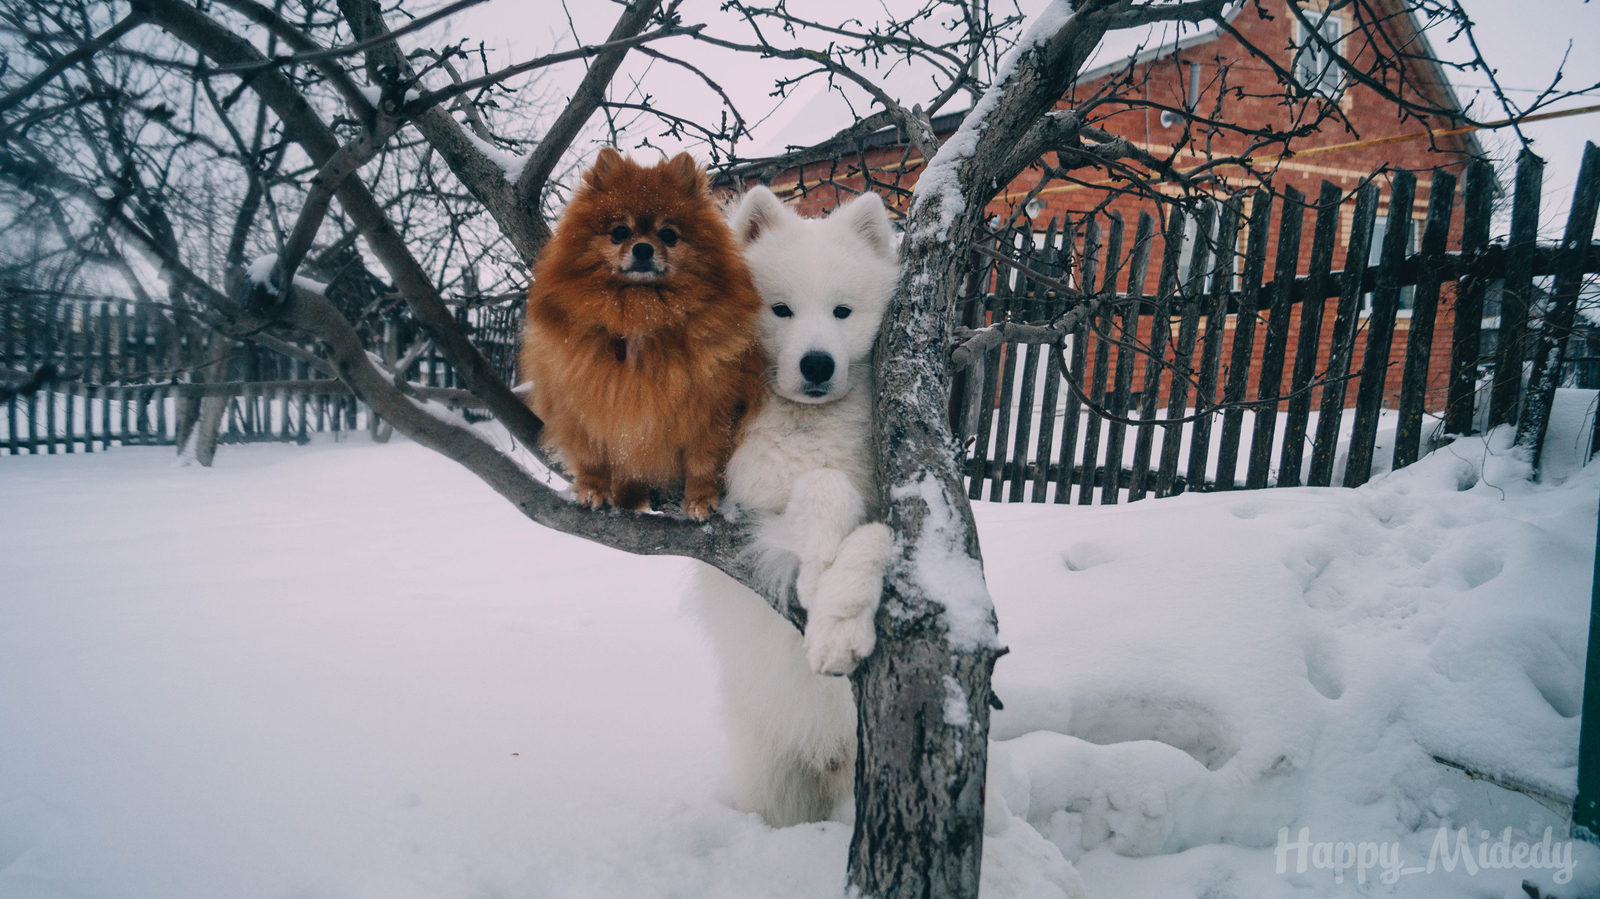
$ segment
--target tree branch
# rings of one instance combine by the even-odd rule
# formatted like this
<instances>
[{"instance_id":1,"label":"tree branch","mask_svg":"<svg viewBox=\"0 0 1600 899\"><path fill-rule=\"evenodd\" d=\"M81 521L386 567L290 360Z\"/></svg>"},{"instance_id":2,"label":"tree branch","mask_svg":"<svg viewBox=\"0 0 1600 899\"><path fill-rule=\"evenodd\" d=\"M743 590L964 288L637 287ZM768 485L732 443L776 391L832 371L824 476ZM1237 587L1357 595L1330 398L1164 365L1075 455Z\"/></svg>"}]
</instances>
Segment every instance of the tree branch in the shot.
<instances>
[{"instance_id":1,"label":"tree branch","mask_svg":"<svg viewBox=\"0 0 1600 899\"><path fill-rule=\"evenodd\" d=\"M517 203L524 208L536 207L548 180L557 163L603 100L606 88L626 55L627 46L604 52L597 57L568 103L525 164L516 184L515 193ZM642 32L661 4L661 0L633 0L622 13L607 39L609 43L631 38Z\"/></svg>"},{"instance_id":2,"label":"tree branch","mask_svg":"<svg viewBox=\"0 0 1600 899\"><path fill-rule=\"evenodd\" d=\"M0 116L27 99L60 74L75 65L91 57L105 47L115 42L131 30L144 22L144 16L134 11L98 36L88 41L53 62L17 90L0 99Z\"/></svg>"}]
</instances>

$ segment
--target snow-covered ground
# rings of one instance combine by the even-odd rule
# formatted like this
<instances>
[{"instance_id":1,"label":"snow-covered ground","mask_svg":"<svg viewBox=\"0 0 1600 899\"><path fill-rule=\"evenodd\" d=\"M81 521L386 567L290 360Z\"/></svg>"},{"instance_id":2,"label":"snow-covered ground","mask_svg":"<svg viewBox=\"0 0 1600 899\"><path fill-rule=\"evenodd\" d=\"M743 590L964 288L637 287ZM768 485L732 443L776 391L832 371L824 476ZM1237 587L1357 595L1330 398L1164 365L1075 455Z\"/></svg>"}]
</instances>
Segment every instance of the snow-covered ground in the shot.
<instances>
[{"instance_id":1,"label":"snow-covered ground","mask_svg":"<svg viewBox=\"0 0 1600 899\"><path fill-rule=\"evenodd\" d=\"M838 822L774 830L719 803L723 753L704 638L679 606L690 562L630 557L533 526L453 463L402 440L376 446L359 434L342 444L224 447L213 470L177 466L165 448L0 461L0 897L838 897L850 830ZM1600 895L1600 851L1574 846L1571 882L1553 883L1557 869L1424 870L1440 824L1464 827L1475 859L1483 842L1566 841L1562 818L1527 795L1469 780L1437 758L1522 786L1553 806L1573 791L1600 467L1581 468L1582 420L1593 393L1564 393L1545 483L1533 486L1500 437L1465 439L1359 490L1305 488L1185 496L1112 507L979 504L978 517L1007 656L997 665L992 790L1010 813L992 820L984 873L986 898L1059 896L1075 865L1091 897L1520 896L1525 878L1564 898ZM1351 860L1370 855L1423 870L1382 882L1383 867L1335 872L1346 842ZM1293 845L1308 828L1305 874L1290 847L1277 874L1279 831Z\"/></svg>"}]
</instances>

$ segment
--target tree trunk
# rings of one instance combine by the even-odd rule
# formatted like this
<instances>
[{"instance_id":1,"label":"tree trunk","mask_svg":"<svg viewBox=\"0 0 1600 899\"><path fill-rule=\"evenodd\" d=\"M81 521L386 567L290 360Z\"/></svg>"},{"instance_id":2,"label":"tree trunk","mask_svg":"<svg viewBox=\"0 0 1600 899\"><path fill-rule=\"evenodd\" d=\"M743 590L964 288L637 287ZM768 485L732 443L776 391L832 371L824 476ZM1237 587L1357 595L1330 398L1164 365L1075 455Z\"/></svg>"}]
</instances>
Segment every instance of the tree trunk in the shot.
<instances>
[{"instance_id":1,"label":"tree trunk","mask_svg":"<svg viewBox=\"0 0 1600 899\"><path fill-rule=\"evenodd\" d=\"M899 551L888 573L878 625L879 646L852 677L858 708L857 812L850 857L849 882L862 896L976 897L980 878L991 672L999 650L993 609L985 586L976 531L957 464L958 452L947 420L947 330L966 256L953 248L968 246L972 223L930 229L925 223L940 220L939 202L932 199L914 210L904 247L901 288L879 335L877 424L879 477Z\"/></svg>"},{"instance_id":2,"label":"tree trunk","mask_svg":"<svg viewBox=\"0 0 1600 899\"><path fill-rule=\"evenodd\" d=\"M191 456L202 466L210 468L214 460L221 424L230 398L225 396L208 396L184 401L185 417L194 416L192 420L186 422L189 428L180 433L177 443L179 456ZM195 370L194 381L201 383L226 380L227 360L232 356L234 339L224 334L213 332L205 345L206 363Z\"/></svg>"}]
</instances>

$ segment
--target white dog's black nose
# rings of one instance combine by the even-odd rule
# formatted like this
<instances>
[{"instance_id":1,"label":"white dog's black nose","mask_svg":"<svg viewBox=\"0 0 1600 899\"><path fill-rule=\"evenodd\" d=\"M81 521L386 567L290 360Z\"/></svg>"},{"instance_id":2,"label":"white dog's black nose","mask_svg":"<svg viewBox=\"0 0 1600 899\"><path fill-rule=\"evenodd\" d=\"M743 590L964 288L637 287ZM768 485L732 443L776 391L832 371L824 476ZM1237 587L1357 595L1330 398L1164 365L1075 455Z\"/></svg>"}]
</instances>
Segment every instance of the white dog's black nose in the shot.
<instances>
[{"instance_id":1,"label":"white dog's black nose","mask_svg":"<svg viewBox=\"0 0 1600 899\"><path fill-rule=\"evenodd\" d=\"M808 383L817 384L827 382L831 377L835 368L835 363L831 355L821 352L809 352L802 357L799 363L799 368L802 375Z\"/></svg>"}]
</instances>

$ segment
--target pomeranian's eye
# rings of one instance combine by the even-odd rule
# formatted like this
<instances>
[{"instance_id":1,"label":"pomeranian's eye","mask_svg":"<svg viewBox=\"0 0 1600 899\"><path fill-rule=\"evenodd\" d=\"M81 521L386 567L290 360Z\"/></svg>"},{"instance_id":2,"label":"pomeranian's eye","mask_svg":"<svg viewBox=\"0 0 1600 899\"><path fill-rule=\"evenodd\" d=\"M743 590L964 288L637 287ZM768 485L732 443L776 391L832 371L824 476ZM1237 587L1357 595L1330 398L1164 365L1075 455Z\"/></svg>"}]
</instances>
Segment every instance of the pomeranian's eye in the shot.
<instances>
[{"instance_id":1,"label":"pomeranian's eye","mask_svg":"<svg viewBox=\"0 0 1600 899\"><path fill-rule=\"evenodd\" d=\"M663 243L668 247L672 247L678 242L679 236L675 230L670 228L663 228L659 230L658 235Z\"/></svg>"},{"instance_id":2,"label":"pomeranian's eye","mask_svg":"<svg viewBox=\"0 0 1600 899\"><path fill-rule=\"evenodd\" d=\"M852 311L850 307L842 305L834 307L833 312L834 317L838 319L844 319L848 317Z\"/></svg>"},{"instance_id":3,"label":"pomeranian's eye","mask_svg":"<svg viewBox=\"0 0 1600 899\"><path fill-rule=\"evenodd\" d=\"M786 304L776 304L771 307L772 312L778 317L783 318L791 317L794 313Z\"/></svg>"},{"instance_id":4,"label":"pomeranian's eye","mask_svg":"<svg viewBox=\"0 0 1600 899\"><path fill-rule=\"evenodd\" d=\"M629 238L632 233L631 229L625 225L619 225L612 229L610 236L613 244L620 244Z\"/></svg>"}]
</instances>

